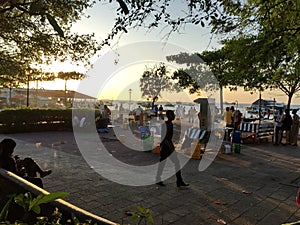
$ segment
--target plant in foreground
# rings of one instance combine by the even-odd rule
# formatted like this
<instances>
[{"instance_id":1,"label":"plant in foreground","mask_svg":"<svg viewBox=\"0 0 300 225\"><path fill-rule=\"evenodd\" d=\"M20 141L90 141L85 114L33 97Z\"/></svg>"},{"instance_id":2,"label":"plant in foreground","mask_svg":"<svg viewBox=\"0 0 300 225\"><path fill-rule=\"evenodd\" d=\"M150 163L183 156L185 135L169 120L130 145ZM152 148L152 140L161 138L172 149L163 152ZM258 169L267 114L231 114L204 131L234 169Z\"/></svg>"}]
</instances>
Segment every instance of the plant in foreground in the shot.
<instances>
[{"instance_id":1,"label":"plant in foreground","mask_svg":"<svg viewBox=\"0 0 300 225\"><path fill-rule=\"evenodd\" d=\"M131 216L131 221L135 221L138 220L137 223L137 225L139 225L144 221L145 224L147 224L147 221L151 223L149 224L154 224L153 213L150 209L147 209L141 206L137 206L136 208L137 210L138 211Z\"/></svg>"},{"instance_id":2,"label":"plant in foreground","mask_svg":"<svg viewBox=\"0 0 300 225\"><path fill-rule=\"evenodd\" d=\"M0 222L2 222L7 221L8 213L9 215L9 210L10 206L13 201L18 205L22 207L24 211L23 218L23 222L25 223L29 222L29 216L32 212L36 214L40 214L41 210L40 205L48 203L57 199L66 197L69 194L65 192L56 192L45 195L41 194L34 198L30 192L28 192L24 194L17 194L11 195L9 199L3 208L0 214Z\"/></svg>"}]
</instances>

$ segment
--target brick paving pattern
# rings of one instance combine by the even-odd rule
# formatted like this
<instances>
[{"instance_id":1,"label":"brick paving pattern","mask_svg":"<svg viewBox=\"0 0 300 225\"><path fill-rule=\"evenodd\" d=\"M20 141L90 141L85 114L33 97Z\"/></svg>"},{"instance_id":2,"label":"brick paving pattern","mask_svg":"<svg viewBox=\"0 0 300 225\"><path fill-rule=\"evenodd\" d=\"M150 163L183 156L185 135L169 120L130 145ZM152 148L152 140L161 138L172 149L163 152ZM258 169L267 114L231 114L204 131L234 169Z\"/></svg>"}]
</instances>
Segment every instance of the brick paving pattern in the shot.
<instances>
[{"instance_id":1,"label":"brick paving pattern","mask_svg":"<svg viewBox=\"0 0 300 225\"><path fill-rule=\"evenodd\" d=\"M135 212L138 205L151 209L154 214L155 224L191 225L219 225L225 223L233 225L275 225L300 220L299 206L294 202L300 182L300 148L293 146L274 146L270 143L242 145L241 154L219 154L211 165L203 172L198 171L199 160L190 160L182 171L184 178L190 185L189 189L177 190L175 176L165 181L166 187L158 188L155 184L141 187L124 186L110 181L100 176L85 162L78 149L72 132L42 132L44 133L0 134L1 141L4 137L10 137L18 141L15 153L23 157L31 155L44 169L52 169L53 173L43 179L45 189L50 192L65 191L70 194L65 200L75 205L107 219L122 224L133 224L126 212ZM144 152L138 154L126 153L126 148L111 133L105 134L98 134L112 151L112 155L117 156L125 162L157 162L160 157L154 153Z\"/></svg>"}]
</instances>

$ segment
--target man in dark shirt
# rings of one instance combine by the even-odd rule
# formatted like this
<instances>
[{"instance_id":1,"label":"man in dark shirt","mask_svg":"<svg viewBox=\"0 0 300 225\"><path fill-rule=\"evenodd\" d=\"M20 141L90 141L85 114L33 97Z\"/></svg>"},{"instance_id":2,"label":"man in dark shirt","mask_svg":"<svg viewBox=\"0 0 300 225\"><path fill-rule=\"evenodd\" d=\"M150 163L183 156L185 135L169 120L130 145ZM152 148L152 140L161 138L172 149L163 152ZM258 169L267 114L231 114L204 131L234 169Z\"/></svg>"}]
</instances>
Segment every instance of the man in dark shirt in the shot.
<instances>
[{"instance_id":1,"label":"man in dark shirt","mask_svg":"<svg viewBox=\"0 0 300 225\"><path fill-rule=\"evenodd\" d=\"M175 165L176 175L177 180L176 183L178 188L180 187L189 186L189 184L186 184L183 180L181 175L180 164L175 151L175 148L172 141L173 135L173 125L172 121L175 119L175 115L173 111L171 110L167 110L166 112L166 116L168 120L164 123L166 124L162 126L162 135L163 139L160 145L161 150L160 153L160 162L158 167L157 178L156 176L157 185L164 186L165 186L161 179L162 172L166 162L166 160L170 155L170 158Z\"/></svg>"}]
</instances>

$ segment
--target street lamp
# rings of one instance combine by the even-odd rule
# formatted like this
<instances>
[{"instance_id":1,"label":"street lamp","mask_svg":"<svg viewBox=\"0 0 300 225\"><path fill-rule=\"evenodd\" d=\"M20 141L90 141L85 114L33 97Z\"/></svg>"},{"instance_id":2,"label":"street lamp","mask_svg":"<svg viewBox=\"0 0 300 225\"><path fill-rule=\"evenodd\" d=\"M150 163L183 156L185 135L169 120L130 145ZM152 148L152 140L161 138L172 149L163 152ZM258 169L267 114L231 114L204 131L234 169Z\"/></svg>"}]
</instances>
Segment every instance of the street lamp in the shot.
<instances>
[{"instance_id":1,"label":"street lamp","mask_svg":"<svg viewBox=\"0 0 300 225\"><path fill-rule=\"evenodd\" d=\"M127 90L129 91L129 110L130 112L131 104L131 99L132 89Z\"/></svg>"}]
</instances>

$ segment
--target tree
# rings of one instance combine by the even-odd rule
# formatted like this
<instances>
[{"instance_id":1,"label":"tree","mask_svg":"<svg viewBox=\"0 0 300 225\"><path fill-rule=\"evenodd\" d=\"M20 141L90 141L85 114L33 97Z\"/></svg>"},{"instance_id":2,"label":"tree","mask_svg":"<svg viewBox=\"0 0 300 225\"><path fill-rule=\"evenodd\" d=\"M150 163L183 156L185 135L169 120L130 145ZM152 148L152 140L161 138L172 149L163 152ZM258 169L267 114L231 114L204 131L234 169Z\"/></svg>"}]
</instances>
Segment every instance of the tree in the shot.
<instances>
[{"instance_id":1,"label":"tree","mask_svg":"<svg viewBox=\"0 0 300 225\"><path fill-rule=\"evenodd\" d=\"M83 11L88 8L93 6L93 1L86 0L78 1L46 1L42 0L28 1L19 1L5 0L0 2L0 40L1 44L0 51L0 65L7 65L8 62L12 63L21 70L22 69L23 73L35 64L41 64L50 63L54 60L64 61L69 59L75 62L81 62L87 65L91 56L93 56L100 47L96 41L93 34L86 34L82 35L75 33L71 33L71 26L83 16ZM0 67L0 74L8 75L13 73L7 71L4 67Z\"/></svg>"},{"instance_id":2,"label":"tree","mask_svg":"<svg viewBox=\"0 0 300 225\"><path fill-rule=\"evenodd\" d=\"M236 63L231 65L237 77L240 82L240 86L244 86L247 89L253 89L264 90L268 88L279 89L285 93L288 97L287 106L289 109L292 98L300 89L299 59L300 45L300 23L299 19L300 11L300 3L296 0L289 0L285 1L279 0L271 0L263 1L253 0L243 4L238 1L230 4L225 9L224 20L213 20L214 31L230 33L235 35L235 37L225 41L226 47L231 49L231 59Z\"/></svg>"},{"instance_id":3,"label":"tree","mask_svg":"<svg viewBox=\"0 0 300 225\"><path fill-rule=\"evenodd\" d=\"M67 91L67 81L70 80L81 80L85 78L86 78L86 74L81 73L74 71L70 71L72 72L58 72L57 77L57 78L61 79L65 81L65 91Z\"/></svg>"},{"instance_id":4,"label":"tree","mask_svg":"<svg viewBox=\"0 0 300 225\"><path fill-rule=\"evenodd\" d=\"M224 87L228 87L232 90L236 89L236 85L235 87L236 81L235 76L231 73L230 62L228 58L228 51L229 50L224 47L220 48L221 49L210 51L204 51L201 53L199 53L199 55L208 65L212 73L213 73L217 80L220 88L220 102L221 114L223 111L223 89Z\"/></svg>"},{"instance_id":5,"label":"tree","mask_svg":"<svg viewBox=\"0 0 300 225\"><path fill-rule=\"evenodd\" d=\"M198 25L205 26L208 20L218 16L217 12L222 2L206 0L193 0L182 4L186 6L181 15L171 12L176 8L178 3L170 0L160 1L146 0L142 1L118 0L114 1L108 0L98 0L101 2L117 3L115 24L112 28L111 32L102 43L98 43L93 34L80 34L71 32L71 28L74 23L85 16L84 11L89 8L93 7L96 2L92 0L70 1L65 1L27 0L21 1L17 0L2 0L0 3L0 39L1 43L0 52L0 65L6 65L7 60L13 62L23 69L23 74L34 65L50 63L54 60L61 61L71 60L71 61L88 65L90 59L103 45L110 44L111 40L117 35L139 26L144 26L150 29L155 28L161 23L166 23L170 28L170 32L178 31L187 23L192 23ZM0 66L0 74L7 74L4 68Z\"/></svg>"},{"instance_id":6,"label":"tree","mask_svg":"<svg viewBox=\"0 0 300 225\"><path fill-rule=\"evenodd\" d=\"M67 81L70 80L81 80L85 78L86 76L86 74L81 73L74 71L70 71L72 72L58 72L57 77L57 78L61 79L65 81L65 95L67 92ZM65 97L65 106L67 103L67 97Z\"/></svg>"},{"instance_id":7,"label":"tree","mask_svg":"<svg viewBox=\"0 0 300 225\"><path fill-rule=\"evenodd\" d=\"M198 53L189 54L187 53L178 53L180 54L167 56L167 60L175 62L182 65L183 67L175 71L172 76L172 79L174 79L180 87L189 90L190 93L196 93L200 94L203 90L207 92L214 91L219 89L219 85L214 75L209 68L209 67L203 60Z\"/></svg>"},{"instance_id":8,"label":"tree","mask_svg":"<svg viewBox=\"0 0 300 225\"><path fill-rule=\"evenodd\" d=\"M151 96L152 100L152 109L156 100L157 101L159 96L161 96L161 92L164 91L174 92L173 91L179 92L180 89L178 87L174 82L172 82L168 69L164 63L159 63L161 64L155 65L151 68L146 68L142 75L140 79L140 86L142 94L142 97L147 97Z\"/></svg>"},{"instance_id":9,"label":"tree","mask_svg":"<svg viewBox=\"0 0 300 225\"><path fill-rule=\"evenodd\" d=\"M27 80L24 79L24 76L19 76L19 74L14 74L16 75L0 75L0 87L3 88L8 88L9 90L9 104L11 107L12 90L12 88L17 88L27 83Z\"/></svg>"},{"instance_id":10,"label":"tree","mask_svg":"<svg viewBox=\"0 0 300 225\"><path fill-rule=\"evenodd\" d=\"M103 42L103 44L109 44L112 39L117 35L123 32L127 33L129 29L140 27L144 27L150 29L156 29L160 26L168 29L166 36L167 37L173 32L179 32L187 23L202 26L203 27L209 23L209 20L217 18L221 15L219 13L219 8L222 7L223 3L229 0L214 1L212 0L195 0L183 2L168 0L145 0L141 1L131 0L127 0L122 3L118 0L121 10L118 10L114 25L111 32Z\"/></svg>"}]
</instances>

